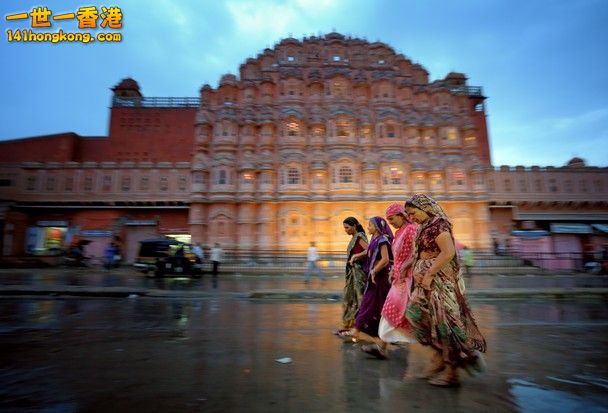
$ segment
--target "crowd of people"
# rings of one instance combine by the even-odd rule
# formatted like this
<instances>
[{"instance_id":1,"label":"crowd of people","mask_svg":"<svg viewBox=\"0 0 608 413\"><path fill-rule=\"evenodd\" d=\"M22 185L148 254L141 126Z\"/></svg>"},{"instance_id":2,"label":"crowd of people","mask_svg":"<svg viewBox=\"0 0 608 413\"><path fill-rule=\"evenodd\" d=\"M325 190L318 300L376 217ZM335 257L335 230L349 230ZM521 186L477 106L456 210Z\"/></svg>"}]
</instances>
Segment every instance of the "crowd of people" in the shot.
<instances>
[{"instance_id":1,"label":"crowd of people","mask_svg":"<svg viewBox=\"0 0 608 413\"><path fill-rule=\"evenodd\" d=\"M486 369L482 355L486 348L486 343L476 323L465 295L461 270L468 270L472 259L470 251L466 251L463 258L465 269L462 269L449 219L439 204L424 194L415 194L403 204L391 204L386 211L386 217L372 217L368 222L366 235L363 227L355 217L347 217L343 223L345 232L352 237L347 248L347 261L343 302L342 327L335 333L347 342L367 342L360 349L380 359L388 359L388 344L419 343L432 349L431 366L419 375L432 385L446 387L460 385L459 369L465 369L472 375Z\"/></svg>"}]
</instances>

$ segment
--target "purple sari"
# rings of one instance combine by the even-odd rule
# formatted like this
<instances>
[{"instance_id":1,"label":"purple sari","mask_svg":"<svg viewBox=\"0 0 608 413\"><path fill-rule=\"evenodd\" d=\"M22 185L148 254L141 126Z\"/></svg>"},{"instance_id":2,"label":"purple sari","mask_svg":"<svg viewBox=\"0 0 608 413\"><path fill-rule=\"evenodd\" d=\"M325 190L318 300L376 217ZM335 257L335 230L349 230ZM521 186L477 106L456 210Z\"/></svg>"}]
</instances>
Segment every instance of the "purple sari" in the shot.
<instances>
[{"instance_id":1,"label":"purple sari","mask_svg":"<svg viewBox=\"0 0 608 413\"><path fill-rule=\"evenodd\" d=\"M386 221L380 217L374 217L370 220L381 233L373 237L368 247L367 258L368 258L365 270L367 277L364 295L360 305L355 322L355 327L359 330L371 336L378 336L378 329L380 321L382 309L387 295L391 287L389 279L389 274L393 260L391 245L393 237L392 231ZM382 245L386 245L389 258L389 264L375 274L375 283L371 280L370 272L374 265L381 257L380 250Z\"/></svg>"}]
</instances>

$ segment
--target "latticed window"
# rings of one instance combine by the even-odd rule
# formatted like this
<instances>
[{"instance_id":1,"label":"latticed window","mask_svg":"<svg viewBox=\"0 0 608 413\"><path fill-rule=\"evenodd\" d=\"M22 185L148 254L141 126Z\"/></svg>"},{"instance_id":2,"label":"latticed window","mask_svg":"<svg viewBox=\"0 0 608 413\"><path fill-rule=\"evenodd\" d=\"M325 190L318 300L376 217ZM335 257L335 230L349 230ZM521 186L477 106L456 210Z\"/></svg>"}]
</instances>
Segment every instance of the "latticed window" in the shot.
<instances>
[{"instance_id":1,"label":"latticed window","mask_svg":"<svg viewBox=\"0 0 608 413\"><path fill-rule=\"evenodd\" d=\"M47 178L46 189L50 191L54 190L55 188L55 177L51 177L53 176Z\"/></svg>"},{"instance_id":2,"label":"latticed window","mask_svg":"<svg viewBox=\"0 0 608 413\"><path fill-rule=\"evenodd\" d=\"M289 168L287 172L287 183L291 185L301 184L300 183L300 171L296 168Z\"/></svg>"},{"instance_id":3,"label":"latticed window","mask_svg":"<svg viewBox=\"0 0 608 413\"><path fill-rule=\"evenodd\" d=\"M168 189L168 177L166 176L161 176L160 179L159 187L160 191L167 191Z\"/></svg>"},{"instance_id":4,"label":"latticed window","mask_svg":"<svg viewBox=\"0 0 608 413\"><path fill-rule=\"evenodd\" d=\"M147 176L142 176L140 179L139 189L143 191L145 191L149 189L149 177Z\"/></svg>"},{"instance_id":5,"label":"latticed window","mask_svg":"<svg viewBox=\"0 0 608 413\"><path fill-rule=\"evenodd\" d=\"M66 177L65 181L64 186L65 191L69 192L73 191L74 182L74 178L72 177Z\"/></svg>"},{"instance_id":6,"label":"latticed window","mask_svg":"<svg viewBox=\"0 0 608 413\"><path fill-rule=\"evenodd\" d=\"M187 177L184 175L180 175L178 181L178 187L180 191L185 191L187 188Z\"/></svg>"},{"instance_id":7,"label":"latticed window","mask_svg":"<svg viewBox=\"0 0 608 413\"><path fill-rule=\"evenodd\" d=\"M102 189L104 192L108 192L111 191L112 183L112 177L109 175L105 175L103 178L103 182Z\"/></svg>"},{"instance_id":8,"label":"latticed window","mask_svg":"<svg viewBox=\"0 0 608 413\"><path fill-rule=\"evenodd\" d=\"M131 186L131 178L128 176L124 176L123 178L122 176L121 186L121 190L124 191L129 191Z\"/></svg>"},{"instance_id":9,"label":"latticed window","mask_svg":"<svg viewBox=\"0 0 608 413\"><path fill-rule=\"evenodd\" d=\"M352 170L351 168L346 166L341 166L343 167L340 167L338 172L339 180L340 183L352 183L353 181Z\"/></svg>"},{"instance_id":10,"label":"latticed window","mask_svg":"<svg viewBox=\"0 0 608 413\"><path fill-rule=\"evenodd\" d=\"M91 191L93 188L93 177L91 176L86 176L84 179L84 190L87 191Z\"/></svg>"},{"instance_id":11,"label":"latticed window","mask_svg":"<svg viewBox=\"0 0 608 413\"><path fill-rule=\"evenodd\" d=\"M26 190L30 191L35 190L36 186L36 176L31 175L33 176L27 176L26 189Z\"/></svg>"}]
</instances>

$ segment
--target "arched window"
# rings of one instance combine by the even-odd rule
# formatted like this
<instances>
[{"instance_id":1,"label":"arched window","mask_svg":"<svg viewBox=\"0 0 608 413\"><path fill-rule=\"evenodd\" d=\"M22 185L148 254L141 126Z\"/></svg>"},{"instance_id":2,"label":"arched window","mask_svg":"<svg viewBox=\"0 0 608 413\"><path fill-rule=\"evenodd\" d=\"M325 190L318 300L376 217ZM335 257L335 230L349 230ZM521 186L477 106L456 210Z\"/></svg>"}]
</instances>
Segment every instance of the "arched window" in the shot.
<instances>
[{"instance_id":1,"label":"arched window","mask_svg":"<svg viewBox=\"0 0 608 413\"><path fill-rule=\"evenodd\" d=\"M286 125L287 132L287 136L298 136L300 135L299 130L299 126L297 122L293 121L292 122L288 122Z\"/></svg>"},{"instance_id":2,"label":"arched window","mask_svg":"<svg viewBox=\"0 0 608 413\"><path fill-rule=\"evenodd\" d=\"M353 175L352 170L350 167L346 166L341 166L338 171L339 181L341 183L352 183L353 181Z\"/></svg>"},{"instance_id":3,"label":"arched window","mask_svg":"<svg viewBox=\"0 0 608 413\"><path fill-rule=\"evenodd\" d=\"M218 171L217 182L217 184L222 185L228 184L227 183L227 174L226 170L222 169Z\"/></svg>"},{"instance_id":4,"label":"arched window","mask_svg":"<svg viewBox=\"0 0 608 413\"><path fill-rule=\"evenodd\" d=\"M403 172L397 167L391 167L389 170L389 181L391 185L401 185L403 180Z\"/></svg>"},{"instance_id":5,"label":"arched window","mask_svg":"<svg viewBox=\"0 0 608 413\"><path fill-rule=\"evenodd\" d=\"M295 185L300 184L300 180L301 176L300 175L300 171L296 168L292 167L287 169L287 184L291 185Z\"/></svg>"},{"instance_id":6,"label":"arched window","mask_svg":"<svg viewBox=\"0 0 608 413\"><path fill-rule=\"evenodd\" d=\"M332 84L332 91L334 96L340 98L342 98L346 96L346 86L344 82L342 81L334 81Z\"/></svg>"},{"instance_id":7,"label":"arched window","mask_svg":"<svg viewBox=\"0 0 608 413\"><path fill-rule=\"evenodd\" d=\"M350 123L345 119L338 119L336 123L336 135L339 137L345 138L350 137Z\"/></svg>"}]
</instances>

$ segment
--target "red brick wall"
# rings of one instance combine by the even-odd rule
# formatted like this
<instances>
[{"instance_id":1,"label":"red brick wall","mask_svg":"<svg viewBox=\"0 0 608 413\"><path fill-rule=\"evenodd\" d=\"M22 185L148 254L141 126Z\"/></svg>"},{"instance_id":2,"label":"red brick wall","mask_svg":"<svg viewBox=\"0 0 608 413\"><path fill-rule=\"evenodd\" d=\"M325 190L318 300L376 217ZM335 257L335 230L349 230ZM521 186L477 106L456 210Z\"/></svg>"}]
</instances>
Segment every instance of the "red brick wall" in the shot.
<instances>
[{"instance_id":1,"label":"red brick wall","mask_svg":"<svg viewBox=\"0 0 608 413\"><path fill-rule=\"evenodd\" d=\"M91 153L86 155L92 160L99 160L128 161L177 162L181 161L190 162L192 158L196 108L112 108L111 113L109 131L111 145L106 149L98 153ZM91 159L93 156L100 159Z\"/></svg>"},{"instance_id":2,"label":"red brick wall","mask_svg":"<svg viewBox=\"0 0 608 413\"><path fill-rule=\"evenodd\" d=\"M17 162L30 161L47 162L51 161L64 162L73 160L79 137L76 133L67 133L63 134L53 135L39 137L22 139L0 142L0 162Z\"/></svg>"}]
</instances>

